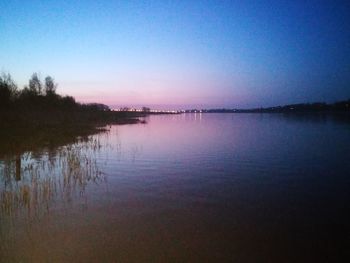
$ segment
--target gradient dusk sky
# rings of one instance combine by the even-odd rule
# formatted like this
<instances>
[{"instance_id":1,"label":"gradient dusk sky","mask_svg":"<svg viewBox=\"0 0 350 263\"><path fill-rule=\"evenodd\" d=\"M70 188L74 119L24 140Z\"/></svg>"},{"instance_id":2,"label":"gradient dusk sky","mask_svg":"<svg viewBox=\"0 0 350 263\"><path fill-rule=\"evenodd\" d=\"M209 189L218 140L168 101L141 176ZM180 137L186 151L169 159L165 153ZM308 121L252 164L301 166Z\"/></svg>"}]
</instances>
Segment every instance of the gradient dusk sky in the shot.
<instances>
[{"instance_id":1,"label":"gradient dusk sky","mask_svg":"<svg viewBox=\"0 0 350 263\"><path fill-rule=\"evenodd\" d=\"M24 86L33 72L39 72L43 78L48 74L53 76L59 84L58 93L71 95L81 102L99 102L114 106L149 106L154 108L229 107L256 107L292 103L320 101L330 102L350 98L350 1L284 1L280 0L260 1L105 1L22 1L0 0L0 70L10 73L20 87Z\"/></svg>"}]
</instances>

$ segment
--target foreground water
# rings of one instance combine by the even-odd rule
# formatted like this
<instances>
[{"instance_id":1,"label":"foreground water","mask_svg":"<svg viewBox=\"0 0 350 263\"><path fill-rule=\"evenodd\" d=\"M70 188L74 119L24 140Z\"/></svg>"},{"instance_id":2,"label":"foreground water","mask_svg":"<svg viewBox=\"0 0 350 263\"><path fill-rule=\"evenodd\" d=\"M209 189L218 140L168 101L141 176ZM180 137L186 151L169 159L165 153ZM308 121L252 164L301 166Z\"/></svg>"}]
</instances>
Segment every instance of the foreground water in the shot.
<instances>
[{"instance_id":1,"label":"foreground water","mask_svg":"<svg viewBox=\"0 0 350 263\"><path fill-rule=\"evenodd\" d=\"M3 154L0 159L0 262L333 262L347 256L347 244L350 240L348 208L350 177L350 123L327 116L289 116L277 114L184 114L153 116L147 119L147 124L112 126L108 132L97 134L70 144L53 148L43 147L38 151Z\"/></svg>"}]
</instances>

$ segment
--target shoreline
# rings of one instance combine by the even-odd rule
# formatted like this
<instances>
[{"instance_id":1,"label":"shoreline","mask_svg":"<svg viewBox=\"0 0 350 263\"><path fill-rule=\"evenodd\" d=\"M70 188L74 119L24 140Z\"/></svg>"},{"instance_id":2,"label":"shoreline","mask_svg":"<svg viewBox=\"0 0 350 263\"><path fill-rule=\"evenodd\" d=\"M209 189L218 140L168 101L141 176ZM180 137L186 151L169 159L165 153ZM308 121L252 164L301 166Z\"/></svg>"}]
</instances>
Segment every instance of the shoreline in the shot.
<instances>
[{"instance_id":1,"label":"shoreline","mask_svg":"<svg viewBox=\"0 0 350 263\"><path fill-rule=\"evenodd\" d=\"M104 132L108 132L108 125L128 125L142 123L145 121L140 119L146 115L139 114L117 114L107 111L65 111L57 110L44 112L39 111L6 110L8 111L0 111L0 157L8 156L25 152L30 151L34 152L46 148L50 149L59 147L63 145L76 142L79 139L85 139L92 135Z\"/></svg>"}]
</instances>

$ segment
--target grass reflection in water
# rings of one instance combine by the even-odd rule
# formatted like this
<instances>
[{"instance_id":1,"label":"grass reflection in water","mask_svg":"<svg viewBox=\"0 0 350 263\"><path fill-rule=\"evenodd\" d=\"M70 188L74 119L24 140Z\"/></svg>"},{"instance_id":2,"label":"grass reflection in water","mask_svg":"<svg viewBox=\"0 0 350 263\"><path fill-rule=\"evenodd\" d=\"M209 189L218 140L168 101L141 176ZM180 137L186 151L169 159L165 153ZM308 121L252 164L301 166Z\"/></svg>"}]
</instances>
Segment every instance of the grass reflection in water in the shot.
<instances>
[{"instance_id":1,"label":"grass reflection in water","mask_svg":"<svg viewBox=\"0 0 350 263\"><path fill-rule=\"evenodd\" d=\"M89 138L70 145L60 147L53 152L51 151L45 152L39 155L32 152L28 152L12 157L8 157L0 163L1 184L0 189L0 204L1 214L11 216L24 210L31 216L49 209L50 203L56 200L60 200L60 202L71 202L73 195L84 195L85 188L89 182L97 183L102 182L105 178L99 170L97 163L96 155L101 147L101 145L98 139Z\"/></svg>"}]
</instances>

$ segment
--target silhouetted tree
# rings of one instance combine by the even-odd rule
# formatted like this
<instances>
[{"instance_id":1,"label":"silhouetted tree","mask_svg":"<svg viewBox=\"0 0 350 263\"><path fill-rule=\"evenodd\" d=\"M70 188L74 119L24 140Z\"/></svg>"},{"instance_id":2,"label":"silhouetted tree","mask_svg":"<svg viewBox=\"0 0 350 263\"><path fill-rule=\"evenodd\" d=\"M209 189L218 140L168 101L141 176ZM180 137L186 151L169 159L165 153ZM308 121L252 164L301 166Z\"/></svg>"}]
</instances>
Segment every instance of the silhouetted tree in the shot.
<instances>
[{"instance_id":1,"label":"silhouetted tree","mask_svg":"<svg viewBox=\"0 0 350 263\"><path fill-rule=\"evenodd\" d=\"M33 73L30 80L29 81L29 90L33 93L39 95L43 94L42 93L42 84L40 78L39 78L37 73Z\"/></svg>"},{"instance_id":2,"label":"silhouetted tree","mask_svg":"<svg viewBox=\"0 0 350 263\"><path fill-rule=\"evenodd\" d=\"M16 98L17 94L17 87L12 78L10 74L7 74L3 73L0 77L0 106L1 108L5 108L9 106Z\"/></svg>"},{"instance_id":3,"label":"silhouetted tree","mask_svg":"<svg viewBox=\"0 0 350 263\"><path fill-rule=\"evenodd\" d=\"M47 76L45 79L45 93L47 96L51 96L56 94L56 91L57 85L54 81L54 80L51 76Z\"/></svg>"},{"instance_id":4,"label":"silhouetted tree","mask_svg":"<svg viewBox=\"0 0 350 263\"><path fill-rule=\"evenodd\" d=\"M31 95L36 95L30 91L28 87L29 86L24 86L24 87L19 93L19 99L24 99L22 98L27 97Z\"/></svg>"},{"instance_id":5,"label":"silhouetted tree","mask_svg":"<svg viewBox=\"0 0 350 263\"><path fill-rule=\"evenodd\" d=\"M70 96L64 96L66 97L61 97L61 101L62 105L65 109L70 109L74 108L78 105L75 100L74 97Z\"/></svg>"}]
</instances>

